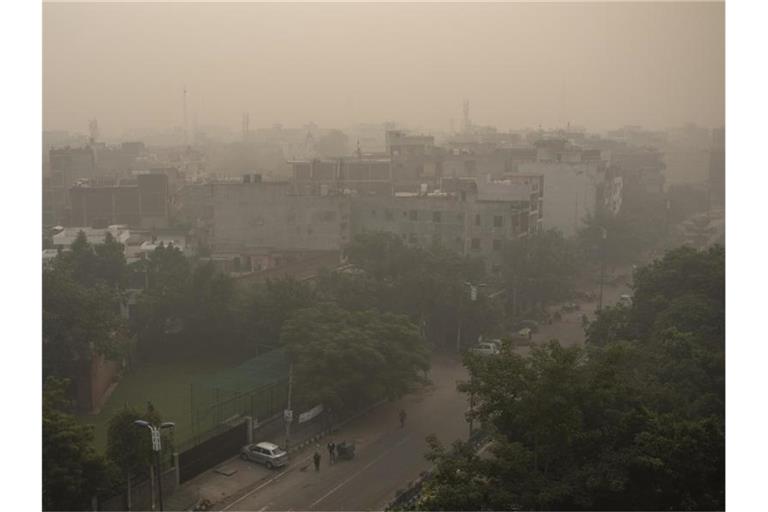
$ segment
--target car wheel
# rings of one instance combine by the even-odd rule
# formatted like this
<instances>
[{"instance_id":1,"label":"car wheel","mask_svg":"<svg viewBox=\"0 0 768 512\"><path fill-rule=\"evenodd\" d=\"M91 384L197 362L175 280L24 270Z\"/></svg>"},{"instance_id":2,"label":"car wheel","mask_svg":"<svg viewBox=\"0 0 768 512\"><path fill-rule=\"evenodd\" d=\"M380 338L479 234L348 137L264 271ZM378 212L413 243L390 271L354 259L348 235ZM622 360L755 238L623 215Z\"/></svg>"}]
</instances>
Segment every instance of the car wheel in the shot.
<instances>
[{"instance_id":1,"label":"car wheel","mask_svg":"<svg viewBox=\"0 0 768 512\"><path fill-rule=\"evenodd\" d=\"M273 464L271 462L267 461L265 464L265 467L270 470L273 469Z\"/></svg>"},{"instance_id":2,"label":"car wheel","mask_svg":"<svg viewBox=\"0 0 768 512\"><path fill-rule=\"evenodd\" d=\"M245 461L249 460L248 459L246 455L241 453L240 456L241 459Z\"/></svg>"}]
</instances>

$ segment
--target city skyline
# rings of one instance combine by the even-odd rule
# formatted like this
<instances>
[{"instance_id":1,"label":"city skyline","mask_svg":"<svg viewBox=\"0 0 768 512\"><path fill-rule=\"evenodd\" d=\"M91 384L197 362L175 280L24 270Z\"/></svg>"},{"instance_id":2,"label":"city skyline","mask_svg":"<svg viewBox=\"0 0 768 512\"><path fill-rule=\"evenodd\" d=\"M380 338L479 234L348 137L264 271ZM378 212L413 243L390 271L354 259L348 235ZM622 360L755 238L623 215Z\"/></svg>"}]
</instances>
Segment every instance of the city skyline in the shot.
<instances>
[{"instance_id":1,"label":"city skyline","mask_svg":"<svg viewBox=\"0 0 768 512\"><path fill-rule=\"evenodd\" d=\"M452 119L460 127L462 101L469 98L474 123L497 126L501 130L578 125L599 131L633 123L657 130L690 122L710 128L724 125L724 3L610 4L354 5L190 4L45 4L43 8L43 129L85 132L89 119L99 119L100 132L106 138L183 126L183 90L187 90L188 126L223 126L237 132L243 112L250 112L251 127L266 127L276 123L294 127L314 122L321 126L342 128L360 123L391 121L432 131L448 131Z\"/></svg>"}]
</instances>

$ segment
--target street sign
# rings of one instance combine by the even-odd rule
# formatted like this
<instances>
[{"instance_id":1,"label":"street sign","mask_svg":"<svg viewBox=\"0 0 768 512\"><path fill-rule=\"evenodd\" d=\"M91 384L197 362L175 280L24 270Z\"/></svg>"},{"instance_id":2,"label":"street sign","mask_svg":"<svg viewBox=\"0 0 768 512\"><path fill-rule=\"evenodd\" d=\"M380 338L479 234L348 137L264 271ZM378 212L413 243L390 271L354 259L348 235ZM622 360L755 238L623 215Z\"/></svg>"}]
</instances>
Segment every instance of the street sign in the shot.
<instances>
[{"instance_id":1,"label":"street sign","mask_svg":"<svg viewBox=\"0 0 768 512\"><path fill-rule=\"evenodd\" d=\"M284 410L284 419L287 423L291 423L293 419L293 411L288 409Z\"/></svg>"}]
</instances>

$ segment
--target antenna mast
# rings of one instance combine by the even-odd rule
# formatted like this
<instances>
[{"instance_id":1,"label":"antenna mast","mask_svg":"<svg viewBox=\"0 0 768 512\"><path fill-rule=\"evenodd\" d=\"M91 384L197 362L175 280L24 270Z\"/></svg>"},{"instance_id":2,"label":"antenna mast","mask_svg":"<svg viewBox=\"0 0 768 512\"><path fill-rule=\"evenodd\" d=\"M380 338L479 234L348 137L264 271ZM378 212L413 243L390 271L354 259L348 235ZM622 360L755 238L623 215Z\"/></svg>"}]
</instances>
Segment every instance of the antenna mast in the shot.
<instances>
[{"instance_id":1,"label":"antenna mast","mask_svg":"<svg viewBox=\"0 0 768 512\"><path fill-rule=\"evenodd\" d=\"M185 85L183 88L183 122L184 142L184 146L188 146L188 132L187 109L187 90Z\"/></svg>"}]
</instances>

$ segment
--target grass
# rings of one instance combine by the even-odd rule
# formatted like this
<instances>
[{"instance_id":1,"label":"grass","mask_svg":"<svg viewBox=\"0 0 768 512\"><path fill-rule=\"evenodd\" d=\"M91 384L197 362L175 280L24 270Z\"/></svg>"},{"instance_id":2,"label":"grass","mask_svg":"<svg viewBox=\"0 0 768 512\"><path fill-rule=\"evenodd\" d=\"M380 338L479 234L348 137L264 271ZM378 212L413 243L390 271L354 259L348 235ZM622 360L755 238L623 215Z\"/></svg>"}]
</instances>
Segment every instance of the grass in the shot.
<instances>
[{"instance_id":1,"label":"grass","mask_svg":"<svg viewBox=\"0 0 768 512\"><path fill-rule=\"evenodd\" d=\"M240 360L210 358L205 360L166 363L146 364L124 374L121 380L98 415L84 415L77 417L81 423L94 425L94 446L101 452L106 451L106 439L108 423L112 415L126 404L140 411L144 411L149 400L165 421L174 421L176 425L175 439L179 442L183 441L191 435L190 392L190 384L201 376L225 368L238 365Z\"/></svg>"}]
</instances>

